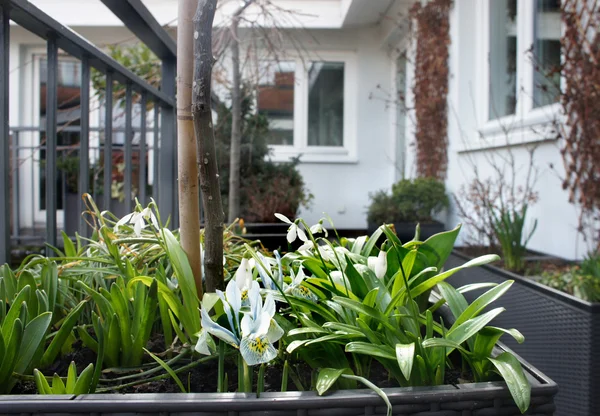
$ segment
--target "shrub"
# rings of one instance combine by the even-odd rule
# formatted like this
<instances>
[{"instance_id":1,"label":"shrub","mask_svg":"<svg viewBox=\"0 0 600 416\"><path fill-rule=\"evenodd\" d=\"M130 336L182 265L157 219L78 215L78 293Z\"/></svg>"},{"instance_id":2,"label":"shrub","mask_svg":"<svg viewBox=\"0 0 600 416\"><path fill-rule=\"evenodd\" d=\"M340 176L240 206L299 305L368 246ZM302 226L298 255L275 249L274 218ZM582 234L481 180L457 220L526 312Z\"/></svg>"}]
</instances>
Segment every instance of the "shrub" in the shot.
<instances>
[{"instance_id":1,"label":"shrub","mask_svg":"<svg viewBox=\"0 0 600 416\"><path fill-rule=\"evenodd\" d=\"M445 191L445 185L441 182L433 178L417 178L412 180L406 179L400 181L393 185L391 195L384 191L380 191L370 196L372 202L368 211L368 222L379 224L387 222L416 222L427 223L433 221L433 217L443 209L448 207L449 201Z\"/></svg>"},{"instance_id":2,"label":"shrub","mask_svg":"<svg viewBox=\"0 0 600 416\"><path fill-rule=\"evenodd\" d=\"M541 283L556 289L573 295L583 300L591 302L600 302L600 253L597 252L588 254L581 264L572 267L565 272L546 272L542 274Z\"/></svg>"}]
</instances>

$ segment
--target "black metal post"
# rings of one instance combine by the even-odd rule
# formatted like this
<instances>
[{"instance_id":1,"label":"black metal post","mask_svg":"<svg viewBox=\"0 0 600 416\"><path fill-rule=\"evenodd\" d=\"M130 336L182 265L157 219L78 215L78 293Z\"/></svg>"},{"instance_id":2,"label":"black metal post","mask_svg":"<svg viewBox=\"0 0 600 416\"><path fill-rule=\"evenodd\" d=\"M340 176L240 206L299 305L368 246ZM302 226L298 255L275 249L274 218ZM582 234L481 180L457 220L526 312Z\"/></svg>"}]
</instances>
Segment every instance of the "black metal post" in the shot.
<instances>
[{"instance_id":1,"label":"black metal post","mask_svg":"<svg viewBox=\"0 0 600 416\"><path fill-rule=\"evenodd\" d=\"M9 125L9 42L10 33L9 14L9 9L0 2L0 208L2 208L0 212L0 265L9 262L10 258L10 210L8 209L10 201L9 166L9 142L10 138Z\"/></svg>"},{"instance_id":2,"label":"black metal post","mask_svg":"<svg viewBox=\"0 0 600 416\"><path fill-rule=\"evenodd\" d=\"M57 235L57 221L56 217L57 207L56 164L57 128L57 87L58 65L58 46L55 38L51 36L47 41L47 71L46 94L46 125L45 148L46 175L45 197L46 219L46 239L48 244L56 247Z\"/></svg>"},{"instance_id":3,"label":"black metal post","mask_svg":"<svg viewBox=\"0 0 600 416\"><path fill-rule=\"evenodd\" d=\"M18 167L19 147L19 132L13 132L11 146L12 144L12 192L13 196L12 207L12 233L14 238L18 240L20 232L20 214L19 210L20 206L19 204L20 200L19 195L19 171Z\"/></svg>"},{"instance_id":4,"label":"black metal post","mask_svg":"<svg viewBox=\"0 0 600 416\"><path fill-rule=\"evenodd\" d=\"M124 200L125 210L128 213L132 212L132 166L133 162L132 151L133 131L132 126L132 85L127 82L126 87L125 114L124 162L125 167L124 174L124 192L125 196Z\"/></svg>"},{"instance_id":5,"label":"black metal post","mask_svg":"<svg viewBox=\"0 0 600 416\"><path fill-rule=\"evenodd\" d=\"M113 74L109 70L106 74L105 103L105 123L104 146L104 166L103 203L105 210L111 210L111 195L112 173L112 131L113 109Z\"/></svg>"},{"instance_id":6,"label":"black metal post","mask_svg":"<svg viewBox=\"0 0 600 416\"><path fill-rule=\"evenodd\" d=\"M177 186L176 179L176 175L177 167L175 163L176 159L175 114L175 106L171 106L163 105L161 109L161 124L159 166L159 175L157 179L157 183L159 190L159 194L158 205L161 211L161 217L165 220L171 216L171 226L176 228L176 213L175 198ZM175 97L176 67L176 60L170 59L162 61L162 70L161 91L169 97Z\"/></svg>"},{"instance_id":7,"label":"black metal post","mask_svg":"<svg viewBox=\"0 0 600 416\"><path fill-rule=\"evenodd\" d=\"M140 104L141 110L140 132L139 151L139 156L140 160L139 165L139 185L138 183L140 203L145 206L147 203L146 189L147 179L147 163L146 159L147 155L146 138L146 127L147 105L147 94L142 91Z\"/></svg>"},{"instance_id":8,"label":"black metal post","mask_svg":"<svg viewBox=\"0 0 600 416\"><path fill-rule=\"evenodd\" d=\"M160 113L160 107L159 103L155 101L154 106L154 116L153 137L154 135L153 144L153 182L152 197L157 203L159 200L158 178L159 176L159 145L160 135L159 131Z\"/></svg>"},{"instance_id":9,"label":"black metal post","mask_svg":"<svg viewBox=\"0 0 600 416\"><path fill-rule=\"evenodd\" d=\"M90 91L90 71L89 58L85 55L81 61L82 65L81 92L81 101L80 106L81 110L80 127L80 144L79 159L80 163L79 168L79 182L78 215L81 215L85 208L82 197L84 193L90 193L89 172L89 123ZM84 219L80 216L78 231L80 235L87 237L89 234L87 225Z\"/></svg>"}]
</instances>

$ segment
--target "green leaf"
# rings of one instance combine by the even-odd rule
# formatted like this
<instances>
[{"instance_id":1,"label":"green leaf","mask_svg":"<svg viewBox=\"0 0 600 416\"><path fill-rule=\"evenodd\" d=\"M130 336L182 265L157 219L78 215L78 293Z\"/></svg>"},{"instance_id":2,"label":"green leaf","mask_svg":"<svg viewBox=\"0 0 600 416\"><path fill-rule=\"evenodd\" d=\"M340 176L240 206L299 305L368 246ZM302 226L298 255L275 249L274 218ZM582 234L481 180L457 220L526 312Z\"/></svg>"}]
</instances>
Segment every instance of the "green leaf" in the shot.
<instances>
[{"instance_id":1,"label":"green leaf","mask_svg":"<svg viewBox=\"0 0 600 416\"><path fill-rule=\"evenodd\" d=\"M7 338L5 352L0 368L0 393L8 393L13 384L11 379L15 363L15 358L18 357L18 352L20 347L23 334L23 325L20 319L17 318L12 326L12 331Z\"/></svg>"},{"instance_id":2,"label":"green leaf","mask_svg":"<svg viewBox=\"0 0 600 416\"><path fill-rule=\"evenodd\" d=\"M363 277L356 269L352 263L350 258L346 254L346 259L347 265L345 270L345 274L349 281L352 292L360 298L364 298L368 292L368 288L364 281Z\"/></svg>"},{"instance_id":3,"label":"green leaf","mask_svg":"<svg viewBox=\"0 0 600 416\"><path fill-rule=\"evenodd\" d=\"M332 300L338 303L342 306L350 309L358 313L363 314L380 322L392 330L396 330L389 322L388 317L378 310L372 307L370 307L359 302L350 299L339 297L333 297Z\"/></svg>"},{"instance_id":4,"label":"green leaf","mask_svg":"<svg viewBox=\"0 0 600 416\"><path fill-rule=\"evenodd\" d=\"M45 312L30 321L23 331L23 336L16 361L15 366L13 371L19 373L23 373L29 366L36 352L45 341L46 332L50 324L52 317L52 312Z\"/></svg>"},{"instance_id":5,"label":"green leaf","mask_svg":"<svg viewBox=\"0 0 600 416\"><path fill-rule=\"evenodd\" d=\"M91 388L91 384L93 380L94 370L94 364L90 363L80 374L75 385L71 391L67 391L71 394L78 395L92 393Z\"/></svg>"},{"instance_id":6,"label":"green leaf","mask_svg":"<svg viewBox=\"0 0 600 416\"><path fill-rule=\"evenodd\" d=\"M179 387L182 392L183 393L187 393L185 387L180 379L173 369L165 362L157 356L151 352L144 348L144 351L150 355L173 379Z\"/></svg>"},{"instance_id":7,"label":"green leaf","mask_svg":"<svg viewBox=\"0 0 600 416\"><path fill-rule=\"evenodd\" d=\"M361 254L362 256L366 257L370 256L377 242L383 233L383 230L381 226L368 238L362 249Z\"/></svg>"},{"instance_id":8,"label":"green leaf","mask_svg":"<svg viewBox=\"0 0 600 416\"><path fill-rule=\"evenodd\" d=\"M531 386L524 373L520 363L513 355L507 352L505 352L494 358L489 358L504 379L513 398L522 413L526 412L530 404L531 392Z\"/></svg>"},{"instance_id":9,"label":"green leaf","mask_svg":"<svg viewBox=\"0 0 600 416\"><path fill-rule=\"evenodd\" d=\"M419 248L419 252L426 255L428 262L428 266L433 266L441 269L452 251L457 237L461 228L460 224L452 230L451 230L436 234L427 239Z\"/></svg>"},{"instance_id":10,"label":"green leaf","mask_svg":"<svg viewBox=\"0 0 600 416\"><path fill-rule=\"evenodd\" d=\"M76 366L74 361L72 361L69 366L68 369L66 387L67 392L71 393L74 389L77 379L77 371Z\"/></svg>"},{"instance_id":11,"label":"green leaf","mask_svg":"<svg viewBox=\"0 0 600 416\"><path fill-rule=\"evenodd\" d=\"M62 323L61 327L52 340L49 346L44 353L41 359L40 364L43 369L53 363L71 332L76 323L83 308L87 301L83 299L76 307L72 309Z\"/></svg>"},{"instance_id":12,"label":"green leaf","mask_svg":"<svg viewBox=\"0 0 600 416\"><path fill-rule=\"evenodd\" d=\"M483 309L503 295L512 285L515 282L512 280L508 280L489 290L480 296L474 301L462 312L453 325L453 328L478 315Z\"/></svg>"},{"instance_id":13,"label":"green leaf","mask_svg":"<svg viewBox=\"0 0 600 416\"><path fill-rule=\"evenodd\" d=\"M345 372L349 370L344 368L340 369L324 368L319 371L316 383L316 389L318 394L322 395L331 388L341 375Z\"/></svg>"},{"instance_id":14,"label":"green leaf","mask_svg":"<svg viewBox=\"0 0 600 416\"><path fill-rule=\"evenodd\" d=\"M454 328L448 331L446 338L459 344L461 344L476 334L492 320L498 315L506 309L503 308L496 308L480 316L473 318Z\"/></svg>"},{"instance_id":15,"label":"green leaf","mask_svg":"<svg viewBox=\"0 0 600 416\"><path fill-rule=\"evenodd\" d=\"M52 393L56 395L67 394L66 387L64 383L58 374L55 373L52 380Z\"/></svg>"},{"instance_id":16,"label":"green leaf","mask_svg":"<svg viewBox=\"0 0 600 416\"><path fill-rule=\"evenodd\" d=\"M410 380L411 371L412 371L414 355L415 346L414 342L410 344L396 344L396 358L400 369L406 380Z\"/></svg>"},{"instance_id":17,"label":"green leaf","mask_svg":"<svg viewBox=\"0 0 600 416\"><path fill-rule=\"evenodd\" d=\"M52 390L45 377L38 369L34 369L34 378L38 392L38 394L52 394Z\"/></svg>"},{"instance_id":18,"label":"green leaf","mask_svg":"<svg viewBox=\"0 0 600 416\"><path fill-rule=\"evenodd\" d=\"M383 345L374 345L369 343L356 341L358 342L352 342L347 344L345 350L346 352L355 353L379 357L392 360L396 360L396 354L394 350L390 347Z\"/></svg>"},{"instance_id":19,"label":"green leaf","mask_svg":"<svg viewBox=\"0 0 600 416\"><path fill-rule=\"evenodd\" d=\"M384 391L379 388L375 385L366 379L362 377L358 376L342 374L342 377L345 378L358 381L362 383L368 387L376 393L383 399L387 406L387 416L392 416L392 405Z\"/></svg>"}]
</instances>

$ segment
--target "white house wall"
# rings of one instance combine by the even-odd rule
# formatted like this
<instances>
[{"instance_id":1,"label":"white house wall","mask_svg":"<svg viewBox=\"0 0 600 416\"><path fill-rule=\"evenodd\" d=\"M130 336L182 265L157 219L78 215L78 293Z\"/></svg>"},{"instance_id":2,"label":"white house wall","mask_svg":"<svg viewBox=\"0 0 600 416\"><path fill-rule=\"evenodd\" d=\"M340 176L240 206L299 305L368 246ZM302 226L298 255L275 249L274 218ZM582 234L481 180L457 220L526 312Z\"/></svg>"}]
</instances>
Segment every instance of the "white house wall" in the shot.
<instances>
[{"instance_id":1,"label":"white house wall","mask_svg":"<svg viewBox=\"0 0 600 416\"><path fill-rule=\"evenodd\" d=\"M496 138L488 136L488 141L482 139L477 128L477 111L481 111L483 105L477 98L481 83L477 80L482 59L488 60L478 54L481 38L476 35L476 24L482 20L477 14L476 3L482 0L456 0L451 16L450 78L448 104L449 102L449 163L447 187L449 193L456 194L462 185L471 181L474 177L472 165L477 166L481 179L493 175L489 157L507 157L507 149L500 147L490 148L489 143L500 146L506 139L506 135L500 134ZM527 127L520 130L511 130L508 136L510 143L526 142L512 145L510 149L515 158L515 165L521 169L517 177L517 183L522 185L528 160L528 147L537 146L535 154L535 164L539 172L535 188L539 196L538 202L529 208L527 230L531 226L534 219L538 220L537 228L529 244L531 249L571 259L581 258L587 252L587 246L582 241L576 230L577 224L577 210L568 200L568 193L562 190L561 177L564 173L563 164L559 150L560 143L551 139L551 135L547 133L531 133L531 128ZM448 214L447 225L453 225L461 221L454 205ZM536 130L542 131L541 125L537 125Z\"/></svg>"}]
</instances>

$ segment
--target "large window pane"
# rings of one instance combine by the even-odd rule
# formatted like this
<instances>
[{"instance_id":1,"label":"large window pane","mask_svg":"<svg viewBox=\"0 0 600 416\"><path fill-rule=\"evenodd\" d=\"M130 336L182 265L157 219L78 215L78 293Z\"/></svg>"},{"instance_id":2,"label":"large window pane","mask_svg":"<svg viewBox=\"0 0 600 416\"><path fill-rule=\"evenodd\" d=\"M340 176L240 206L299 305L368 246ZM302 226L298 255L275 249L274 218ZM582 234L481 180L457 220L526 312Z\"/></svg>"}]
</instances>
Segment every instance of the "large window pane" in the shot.
<instances>
[{"instance_id":1,"label":"large window pane","mask_svg":"<svg viewBox=\"0 0 600 416\"><path fill-rule=\"evenodd\" d=\"M490 2L490 56L490 87L489 118L494 119L515 113L517 93L516 88L517 37L517 0L494 0Z\"/></svg>"},{"instance_id":2,"label":"large window pane","mask_svg":"<svg viewBox=\"0 0 600 416\"><path fill-rule=\"evenodd\" d=\"M294 129L294 97L295 75L295 66L294 62L264 62L261 68L260 78L258 90L258 109L259 113L264 115L269 119L270 134L268 139L268 143L274 145L293 145Z\"/></svg>"},{"instance_id":3,"label":"large window pane","mask_svg":"<svg viewBox=\"0 0 600 416\"><path fill-rule=\"evenodd\" d=\"M312 62L308 74L308 86L309 90L308 101L308 146L343 146L343 125L344 103L344 63L334 62Z\"/></svg>"},{"instance_id":4,"label":"large window pane","mask_svg":"<svg viewBox=\"0 0 600 416\"><path fill-rule=\"evenodd\" d=\"M534 106L539 107L557 102L559 98L560 86L560 71L561 47L560 43L561 29L560 0L536 0L536 10L535 27L536 33L534 49L535 72L534 81Z\"/></svg>"}]
</instances>

